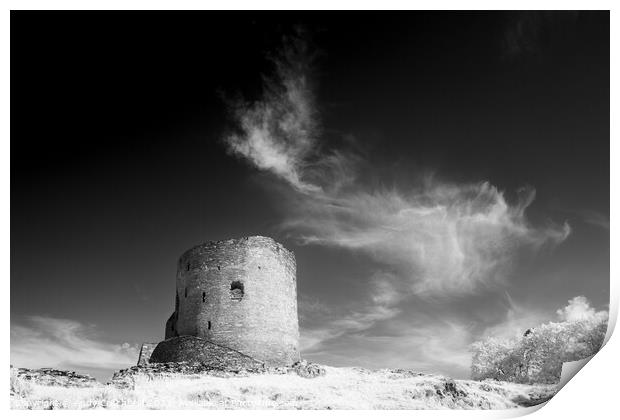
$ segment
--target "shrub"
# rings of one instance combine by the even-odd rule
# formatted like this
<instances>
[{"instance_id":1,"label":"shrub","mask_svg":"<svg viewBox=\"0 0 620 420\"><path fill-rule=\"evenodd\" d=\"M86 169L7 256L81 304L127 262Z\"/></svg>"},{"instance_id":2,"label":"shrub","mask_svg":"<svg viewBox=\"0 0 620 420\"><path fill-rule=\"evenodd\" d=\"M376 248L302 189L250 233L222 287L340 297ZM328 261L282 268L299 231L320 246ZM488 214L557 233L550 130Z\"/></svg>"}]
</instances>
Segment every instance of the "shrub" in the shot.
<instances>
[{"instance_id":1,"label":"shrub","mask_svg":"<svg viewBox=\"0 0 620 420\"><path fill-rule=\"evenodd\" d=\"M21 397L26 398L32 393L32 386L28 380L19 377L17 368L11 368L10 385L10 389L11 395L17 395Z\"/></svg>"}]
</instances>

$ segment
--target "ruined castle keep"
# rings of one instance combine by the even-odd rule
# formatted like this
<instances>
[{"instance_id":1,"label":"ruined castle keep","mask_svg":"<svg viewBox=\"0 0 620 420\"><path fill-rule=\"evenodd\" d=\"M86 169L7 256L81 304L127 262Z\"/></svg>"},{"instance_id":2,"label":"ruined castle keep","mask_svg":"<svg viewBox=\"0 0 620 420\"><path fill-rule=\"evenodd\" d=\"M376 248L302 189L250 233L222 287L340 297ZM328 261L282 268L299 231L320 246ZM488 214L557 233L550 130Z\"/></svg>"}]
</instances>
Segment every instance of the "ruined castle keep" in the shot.
<instances>
[{"instance_id":1,"label":"ruined castle keep","mask_svg":"<svg viewBox=\"0 0 620 420\"><path fill-rule=\"evenodd\" d=\"M296 287L296 264L294 254L272 239L260 236L205 243L186 251L177 262L175 310L166 323L165 334L166 341L159 344L153 351L153 355L161 359L167 342L167 355L171 343L176 343L175 337L187 336L198 337L218 346L238 352L271 366L290 365L299 360L299 338ZM202 345L195 348L207 348Z\"/></svg>"}]
</instances>

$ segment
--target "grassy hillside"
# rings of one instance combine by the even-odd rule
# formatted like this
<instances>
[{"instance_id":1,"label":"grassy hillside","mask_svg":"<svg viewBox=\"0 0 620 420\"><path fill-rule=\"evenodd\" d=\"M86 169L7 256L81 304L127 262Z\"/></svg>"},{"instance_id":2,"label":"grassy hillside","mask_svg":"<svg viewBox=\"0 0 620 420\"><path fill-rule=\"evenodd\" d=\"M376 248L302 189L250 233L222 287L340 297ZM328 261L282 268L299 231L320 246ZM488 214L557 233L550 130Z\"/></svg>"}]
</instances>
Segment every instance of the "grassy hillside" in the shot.
<instances>
[{"instance_id":1,"label":"grassy hillside","mask_svg":"<svg viewBox=\"0 0 620 420\"><path fill-rule=\"evenodd\" d=\"M357 368L337 368L324 366L325 375L314 378L304 378L292 372L282 373L196 374L174 374L152 375L141 373L134 375L129 386L95 383L80 387L60 386L18 376L15 371L11 379L11 407L17 409L91 409L95 408L126 409L144 408L155 409L199 408L212 409L438 409L504 409L537 404L551 397L555 392L555 386L514 384L489 380L482 381L453 380L441 376L417 374L410 371L392 370L373 371Z\"/></svg>"}]
</instances>

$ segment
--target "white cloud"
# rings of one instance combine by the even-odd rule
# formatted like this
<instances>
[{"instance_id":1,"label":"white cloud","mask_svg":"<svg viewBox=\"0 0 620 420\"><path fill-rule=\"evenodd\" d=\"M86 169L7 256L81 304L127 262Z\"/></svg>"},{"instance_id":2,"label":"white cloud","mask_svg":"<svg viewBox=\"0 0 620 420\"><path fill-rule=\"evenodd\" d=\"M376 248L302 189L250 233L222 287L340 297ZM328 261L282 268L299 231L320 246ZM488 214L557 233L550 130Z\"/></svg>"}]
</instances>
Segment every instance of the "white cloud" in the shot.
<instances>
[{"instance_id":1,"label":"white cloud","mask_svg":"<svg viewBox=\"0 0 620 420\"><path fill-rule=\"evenodd\" d=\"M409 361L408 365L414 363L416 367L422 365L425 372L437 372L468 379L471 363L471 355L467 347L472 338L468 327L460 322L435 320L435 322L430 321L425 325L414 325L407 333L403 340L396 342L396 354L391 366L399 366L395 364Z\"/></svg>"},{"instance_id":2,"label":"white cloud","mask_svg":"<svg viewBox=\"0 0 620 420\"><path fill-rule=\"evenodd\" d=\"M544 246L562 242L570 233L569 224L533 226L524 214L536 195L533 188L521 190L517 201L510 204L502 191L488 182L468 183L444 182L431 177L412 179L408 188L371 188L360 180L364 163L359 156L340 150L325 152L320 143L318 113L309 79L309 63L304 54L303 43L286 47L276 61L276 78L266 81L263 98L251 104L238 103L233 111L238 130L225 138L231 153L246 159L256 167L270 172L293 187L280 202L285 215L282 227L303 244L315 244L346 249L363 254L376 264L375 274L359 280L367 294L366 300L352 302L344 308L329 308L317 302L300 304L302 324L300 342L302 354L318 361L379 367L392 366L409 366L430 371L458 372L461 376L468 376L470 359L468 348L473 334L467 326L453 320L443 320L420 314L409 320L406 302L413 297L431 299L469 295L504 284L516 259L525 251L535 251ZM517 334L538 323L542 315L536 312L524 313L522 308L512 305L503 323L487 329L487 333Z\"/></svg>"},{"instance_id":3,"label":"white cloud","mask_svg":"<svg viewBox=\"0 0 620 420\"><path fill-rule=\"evenodd\" d=\"M377 323L394 318L401 312L395 305L401 300L397 290L393 289L392 285L385 273L378 272L371 279L371 292L367 301L350 302L349 306L338 311L320 302L311 300L307 296L301 299L299 308L302 321L302 327L300 341L300 350L306 354L314 354L321 351L330 340L356 334L373 328ZM309 325L304 322L307 318L313 324ZM306 316L311 313L311 320Z\"/></svg>"},{"instance_id":4,"label":"white cloud","mask_svg":"<svg viewBox=\"0 0 620 420\"><path fill-rule=\"evenodd\" d=\"M344 316L323 310L317 327L302 329L302 356L308 356L317 361L341 365L358 365L373 368L410 368L422 372L441 373L451 376L469 378L471 360L470 345L475 341L490 337L504 339L520 338L525 331L550 322L554 313L542 311L527 305L514 302L507 293L505 316L493 316L498 319L481 332L476 325L462 320L451 314L444 312L432 314L421 308L417 309L413 306L404 311L392 306L390 310L381 305L370 305L368 312L353 311ZM582 295L569 300L568 306L556 311L562 321L593 321L607 318L607 311L596 311Z\"/></svg>"},{"instance_id":5,"label":"white cloud","mask_svg":"<svg viewBox=\"0 0 620 420\"><path fill-rule=\"evenodd\" d=\"M502 191L487 182L461 184L436 181L431 178L412 180L409 190L374 189L356 182L358 159L343 152L320 153L316 127L318 117L309 83L308 62L304 55L303 42L287 46L277 61L276 79L266 83L264 97L251 105L237 105L234 116L241 132L226 137L230 150L247 159L260 169L270 171L293 186L297 192L288 200L288 213L283 226L302 242L345 248L365 253L391 273L393 286L398 288L404 283L407 293L431 297L473 294L481 288L503 283L518 252L523 249L538 249L541 245L560 243L570 232L569 224L534 227L526 220L525 211L534 199L534 189L524 189L516 203L509 204Z\"/></svg>"},{"instance_id":6,"label":"white cloud","mask_svg":"<svg viewBox=\"0 0 620 420\"><path fill-rule=\"evenodd\" d=\"M325 344L330 340L357 333L367 330L373 327L377 322L390 319L399 314L399 309L382 305L371 305L362 310L352 311L346 314L329 319L323 319L319 327L302 329L300 339L300 350L306 354L313 354L322 349Z\"/></svg>"},{"instance_id":7,"label":"white cloud","mask_svg":"<svg viewBox=\"0 0 620 420\"><path fill-rule=\"evenodd\" d=\"M557 311L557 314L561 320L570 322L587 320L589 319L593 319L598 316L602 316L607 317L607 312L597 312L594 308L590 306L590 303L586 297L582 296L578 296L569 300L567 306Z\"/></svg>"},{"instance_id":8,"label":"white cloud","mask_svg":"<svg viewBox=\"0 0 620 420\"><path fill-rule=\"evenodd\" d=\"M252 162L257 168L270 171L286 181L299 191L319 191L318 187L306 181L302 177L306 160L317 145L317 137L318 125L315 116L316 111L309 79L309 63L305 57L306 45L301 41L289 43L283 53L274 59L277 76L273 79L266 79L262 99L252 103L237 102L233 107L233 112L239 131L229 134L225 139L231 152Z\"/></svg>"},{"instance_id":9,"label":"white cloud","mask_svg":"<svg viewBox=\"0 0 620 420\"><path fill-rule=\"evenodd\" d=\"M392 274L388 272L378 271L370 279L370 293L372 301L375 305L379 305L388 307L396 305L407 296L402 291L395 288L397 281L396 277Z\"/></svg>"},{"instance_id":10,"label":"white cloud","mask_svg":"<svg viewBox=\"0 0 620 420\"><path fill-rule=\"evenodd\" d=\"M468 378L471 361L468 345L471 341L471 332L467 326L456 321L443 319L441 316L433 317L427 314L419 313L412 317L408 314L391 315L388 322L383 322L379 328L376 324L367 324L364 328L343 334L333 341L323 340L326 336L320 336L319 331L313 330L304 332L318 341L312 348L302 352L302 356L310 356L313 360L324 363L345 366L364 366L370 368L401 368L412 369L419 372L438 373L461 378Z\"/></svg>"},{"instance_id":11,"label":"white cloud","mask_svg":"<svg viewBox=\"0 0 620 420\"><path fill-rule=\"evenodd\" d=\"M297 198L284 225L305 243L313 243L344 248L366 253L378 263L390 267L393 277L408 285L410 293L425 296L445 296L471 294L480 288L503 283L518 252L522 249L537 249L544 244L553 244L563 241L571 231L568 225L537 228L530 225L525 216L525 210L534 198L534 190L522 193L520 201L513 205L509 204L500 190L486 182L475 184L448 184L428 180L420 187L407 193L391 190L369 192L361 187L329 196Z\"/></svg>"},{"instance_id":12,"label":"white cloud","mask_svg":"<svg viewBox=\"0 0 620 420\"><path fill-rule=\"evenodd\" d=\"M527 330L535 328L542 324L550 322L553 317L553 313L540 310L526 304L516 303L507 294L507 307L505 315L499 321L488 327L480 334L480 338L485 338L489 337L509 339L522 336ZM606 319L609 314L605 311L598 311L594 308L590 306L588 299L583 296L578 296L568 300L568 305L563 308L557 310L556 314L561 322L566 322L585 321L602 319Z\"/></svg>"},{"instance_id":13,"label":"white cloud","mask_svg":"<svg viewBox=\"0 0 620 420\"><path fill-rule=\"evenodd\" d=\"M32 368L49 367L90 372L112 371L134 365L137 361L138 349L128 343L118 344L113 344L102 341L97 338L94 328L73 320L39 316L29 316L24 324L11 324L11 364L17 367L25 367Z\"/></svg>"},{"instance_id":14,"label":"white cloud","mask_svg":"<svg viewBox=\"0 0 620 420\"><path fill-rule=\"evenodd\" d=\"M582 215L585 222L592 225L599 227L606 230L610 230L610 221L608 216L599 212L591 210L585 210L579 213L583 214Z\"/></svg>"},{"instance_id":15,"label":"white cloud","mask_svg":"<svg viewBox=\"0 0 620 420\"><path fill-rule=\"evenodd\" d=\"M404 296L393 285L393 279L386 272L377 272L370 279L371 290L368 301L352 303L346 311L338 312L315 301L302 302L300 306L302 312L313 311L313 326L302 326L300 348L303 356L322 363L351 366L355 365L373 368L410 368L422 372L434 372L463 378L468 377L471 358L468 348L471 338L471 332L468 326L450 317L446 318L441 314L435 316L415 309L404 312L399 306Z\"/></svg>"}]
</instances>

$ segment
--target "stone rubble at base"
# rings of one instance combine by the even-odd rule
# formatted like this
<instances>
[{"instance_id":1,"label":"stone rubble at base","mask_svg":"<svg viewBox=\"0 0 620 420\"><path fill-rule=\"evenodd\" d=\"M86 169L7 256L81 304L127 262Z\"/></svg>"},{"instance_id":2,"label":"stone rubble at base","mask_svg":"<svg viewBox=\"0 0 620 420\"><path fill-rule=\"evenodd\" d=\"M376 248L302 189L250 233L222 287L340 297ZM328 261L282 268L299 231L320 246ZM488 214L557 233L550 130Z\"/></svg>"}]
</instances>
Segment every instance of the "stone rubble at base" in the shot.
<instances>
[{"instance_id":1,"label":"stone rubble at base","mask_svg":"<svg viewBox=\"0 0 620 420\"><path fill-rule=\"evenodd\" d=\"M313 378L325 375L326 371L323 367L317 364L302 360L289 367L269 367L257 366L245 368L235 367L237 368L225 367L215 368L211 365L203 363L173 362L167 363L151 363L147 365L134 366L115 372L112 378L107 384L122 388L133 388L135 376L145 376L150 379L166 376L199 376L204 375L224 378L266 374L296 374L305 378ZM73 371L49 368L33 369L11 367L19 378L24 379L43 386L58 386L68 388L83 388L103 385L90 375L77 373Z\"/></svg>"},{"instance_id":2,"label":"stone rubble at base","mask_svg":"<svg viewBox=\"0 0 620 420\"><path fill-rule=\"evenodd\" d=\"M134 388L134 379L138 376L145 376L151 380L157 377L174 376L180 375L187 376L195 376L206 375L226 378L233 377L267 374L296 374L302 377L310 379L325 375L326 371L321 365L301 360L289 367L265 367L231 368L224 367L220 368L214 368L207 363L170 362L166 363L151 363L147 365L135 366L118 371L114 375L109 384L123 388Z\"/></svg>"},{"instance_id":3,"label":"stone rubble at base","mask_svg":"<svg viewBox=\"0 0 620 420\"><path fill-rule=\"evenodd\" d=\"M73 371L64 370L49 368L32 369L24 368L11 368L17 370L17 377L27 380L35 382L40 385L49 386L76 387L76 388L85 387L91 387L99 384L95 378L86 374L79 374Z\"/></svg>"}]
</instances>

